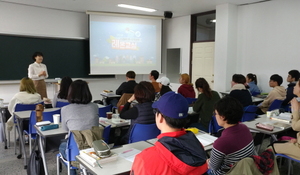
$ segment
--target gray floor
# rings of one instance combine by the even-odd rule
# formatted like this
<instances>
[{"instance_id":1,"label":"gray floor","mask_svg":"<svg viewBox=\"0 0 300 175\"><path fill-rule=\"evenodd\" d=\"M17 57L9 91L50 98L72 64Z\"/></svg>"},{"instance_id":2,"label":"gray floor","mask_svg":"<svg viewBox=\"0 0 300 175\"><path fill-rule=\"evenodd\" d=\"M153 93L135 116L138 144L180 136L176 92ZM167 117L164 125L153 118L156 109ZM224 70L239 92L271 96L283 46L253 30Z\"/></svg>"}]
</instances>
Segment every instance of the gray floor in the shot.
<instances>
[{"instance_id":1,"label":"gray floor","mask_svg":"<svg viewBox=\"0 0 300 175\"><path fill-rule=\"evenodd\" d=\"M17 155L14 154L13 142L11 141L11 147L7 149L4 149L4 143L0 143L0 175L26 175L27 173L25 169L24 168L23 163L24 159L23 158L19 159L17 159ZM46 153L46 156L49 174L51 175L55 175L56 173L56 156L57 152L49 152L51 153ZM294 175L300 175L300 163L294 162L293 161L293 165ZM282 175L286 175L287 173L287 163L285 163L285 164L281 166L280 171ZM265 139L262 146L260 151L267 147L269 143L269 139ZM66 168L63 165L63 169L61 173L62 175L67 174ZM11 132L11 140L12 140L13 136L13 132ZM26 145L26 150L28 150L29 145ZM17 152L19 152L18 150L17 148Z\"/></svg>"}]
</instances>

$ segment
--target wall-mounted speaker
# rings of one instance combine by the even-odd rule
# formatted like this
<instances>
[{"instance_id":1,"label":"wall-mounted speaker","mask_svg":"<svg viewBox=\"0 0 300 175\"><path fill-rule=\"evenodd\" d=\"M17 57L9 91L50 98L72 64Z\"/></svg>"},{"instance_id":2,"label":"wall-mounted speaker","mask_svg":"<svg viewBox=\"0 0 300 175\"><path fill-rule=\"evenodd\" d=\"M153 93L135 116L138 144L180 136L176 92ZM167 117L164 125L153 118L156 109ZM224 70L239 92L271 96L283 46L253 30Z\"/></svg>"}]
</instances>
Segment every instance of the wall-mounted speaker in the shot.
<instances>
[{"instance_id":1,"label":"wall-mounted speaker","mask_svg":"<svg viewBox=\"0 0 300 175\"><path fill-rule=\"evenodd\" d=\"M169 11L165 11L164 13L164 17L167 18L172 18L173 14L173 13Z\"/></svg>"}]
</instances>

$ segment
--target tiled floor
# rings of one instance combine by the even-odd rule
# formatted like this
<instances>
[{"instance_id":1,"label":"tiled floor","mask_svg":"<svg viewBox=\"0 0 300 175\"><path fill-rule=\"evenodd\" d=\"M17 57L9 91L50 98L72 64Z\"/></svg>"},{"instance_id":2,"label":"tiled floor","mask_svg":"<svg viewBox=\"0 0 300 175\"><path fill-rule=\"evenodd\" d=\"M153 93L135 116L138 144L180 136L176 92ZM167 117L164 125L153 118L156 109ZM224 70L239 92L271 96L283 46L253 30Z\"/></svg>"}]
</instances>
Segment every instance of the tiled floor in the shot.
<instances>
[{"instance_id":1,"label":"tiled floor","mask_svg":"<svg viewBox=\"0 0 300 175\"><path fill-rule=\"evenodd\" d=\"M24 168L23 163L24 159L23 158L19 159L17 159L17 155L14 154L14 151L13 142L11 142L11 147L7 149L4 149L4 143L0 143L0 175L27 175L27 173L25 169ZM50 153L46 153L46 157L47 161L49 175L56 175L56 154L59 152L48 152ZM293 162L293 167L294 171L293 175L300 175L300 163L297 163ZM280 169L281 175L283 175L287 174L287 164L285 163ZM269 140L265 139L261 149L264 149L269 144ZM66 168L64 166L63 169L61 173L63 175L67 174ZM11 140L13 137L13 132L11 132ZM29 145L26 145L26 149L28 150ZM17 151L18 153L18 148Z\"/></svg>"}]
</instances>

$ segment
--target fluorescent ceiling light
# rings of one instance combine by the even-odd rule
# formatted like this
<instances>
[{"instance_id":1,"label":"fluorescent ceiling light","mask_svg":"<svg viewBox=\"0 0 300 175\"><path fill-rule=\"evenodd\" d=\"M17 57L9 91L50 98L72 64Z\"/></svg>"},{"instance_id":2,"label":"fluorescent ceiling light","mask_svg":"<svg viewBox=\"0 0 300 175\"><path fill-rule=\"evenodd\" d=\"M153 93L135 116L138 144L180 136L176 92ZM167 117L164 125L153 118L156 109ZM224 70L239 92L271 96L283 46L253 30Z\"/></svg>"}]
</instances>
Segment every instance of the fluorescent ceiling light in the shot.
<instances>
[{"instance_id":1,"label":"fluorescent ceiling light","mask_svg":"<svg viewBox=\"0 0 300 175\"><path fill-rule=\"evenodd\" d=\"M118 7L128 8L131 9L144 11L149 12L154 12L157 10L153 9L142 7L135 6L123 4L118 4Z\"/></svg>"}]
</instances>

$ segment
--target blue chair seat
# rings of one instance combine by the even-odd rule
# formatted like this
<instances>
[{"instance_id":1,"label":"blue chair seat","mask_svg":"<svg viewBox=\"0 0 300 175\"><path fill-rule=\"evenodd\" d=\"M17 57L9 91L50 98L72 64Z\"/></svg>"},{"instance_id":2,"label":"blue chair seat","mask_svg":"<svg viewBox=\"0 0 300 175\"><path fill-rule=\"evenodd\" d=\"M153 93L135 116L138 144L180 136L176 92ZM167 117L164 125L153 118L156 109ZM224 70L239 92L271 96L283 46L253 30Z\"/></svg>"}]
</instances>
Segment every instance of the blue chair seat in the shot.
<instances>
[{"instance_id":1,"label":"blue chair seat","mask_svg":"<svg viewBox=\"0 0 300 175\"><path fill-rule=\"evenodd\" d=\"M140 141L144 141L155 138L162 132L157 128L156 123L150 124L137 124L139 123L135 124L131 130L129 138L129 143L132 143Z\"/></svg>"}]
</instances>

